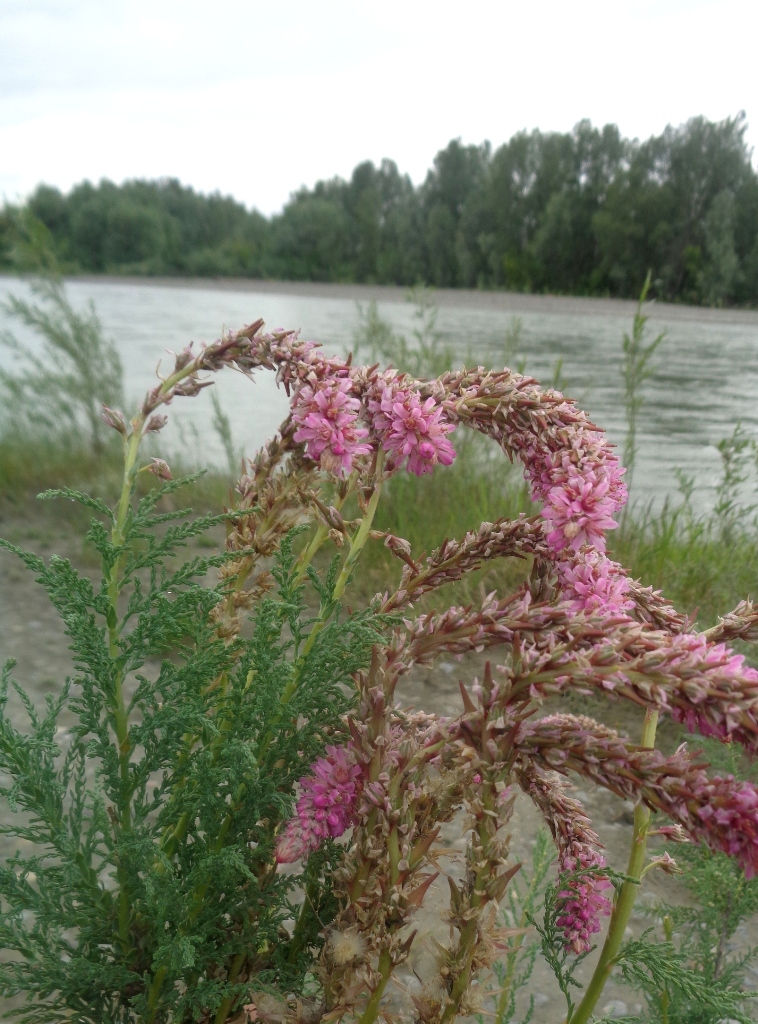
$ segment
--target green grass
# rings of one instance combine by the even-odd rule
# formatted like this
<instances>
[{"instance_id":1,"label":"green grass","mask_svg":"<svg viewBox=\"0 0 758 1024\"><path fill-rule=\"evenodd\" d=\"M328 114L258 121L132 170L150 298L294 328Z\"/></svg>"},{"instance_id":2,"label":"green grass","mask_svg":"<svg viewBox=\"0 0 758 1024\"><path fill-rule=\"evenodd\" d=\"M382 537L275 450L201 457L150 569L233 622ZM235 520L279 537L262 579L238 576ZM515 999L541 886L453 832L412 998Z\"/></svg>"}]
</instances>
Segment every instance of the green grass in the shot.
<instances>
[{"instance_id":1,"label":"green grass","mask_svg":"<svg viewBox=\"0 0 758 1024\"><path fill-rule=\"evenodd\" d=\"M463 536L468 530L477 529L482 522L491 522L503 516L513 517L532 508L520 468L509 464L495 444L486 438L469 434L454 439L458 455L451 467L439 469L432 474L419 478L407 473L399 473L390 480L381 502L376 521L377 528L402 536L411 542L414 551L429 550L436 547L446 538Z\"/></svg>"},{"instance_id":2,"label":"green grass","mask_svg":"<svg viewBox=\"0 0 758 1024\"><path fill-rule=\"evenodd\" d=\"M742 599L758 595L758 527L746 516L731 529L725 529L716 517L690 518L685 509L668 507L659 512L633 511L623 522L622 527L609 537L611 554L634 577L661 590L675 606L696 620L700 628L707 628Z\"/></svg>"},{"instance_id":3,"label":"green grass","mask_svg":"<svg viewBox=\"0 0 758 1024\"><path fill-rule=\"evenodd\" d=\"M634 506L617 530L608 535L610 554L635 578L662 591L673 604L697 622L700 628L707 628L744 598L758 595L758 526L747 513L732 520L728 530L716 516L696 518L683 506L655 511ZM477 437L467 437L453 466L420 479L403 473L392 479L377 516L377 527L410 539L414 553L435 548L446 537L460 537L484 521L492 521L501 516L513 517L520 512L534 514L519 466L511 467L497 450ZM368 557L371 568L378 576L389 571L392 560L387 550L375 545ZM512 584L517 579L500 564L487 573L484 583L487 589Z\"/></svg>"},{"instance_id":4,"label":"green grass","mask_svg":"<svg viewBox=\"0 0 758 1024\"><path fill-rule=\"evenodd\" d=\"M747 515L726 531L716 517L697 519L682 508L654 512L636 506L609 539L610 552L633 577L662 590L669 600L705 628L744 598L758 595L758 528ZM377 528L409 539L415 557L436 548L445 538L461 537L484 522L536 511L529 500L520 467L510 465L496 446L484 438L468 433L453 439L459 454L452 466L421 478L402 472L391 479L383 496L375 524ZM42 508L32 499L42 490L64 486L96 492L108 500L116 498L120 484L121 454L117 437L100 456L70 441L6 436L0 439L0 511L43 516ZM232 480L229 474L212 470L174 498L198 509L217 509L230 503ZM380 542L369 545L364 556L365 582L357 587L367 595L390 585L400 574L401 566ZM467 582L466 593L457 599L469 600L484 590L508 588L522 578L527 565L497 564ZM172 470L176 476L189 471L172 458ZM56 504L56 515L62 515L68 503ZM153 483L151 475L143 473L145 489Z\"/></svg>"},{"instance_id":5,"label":"green grass","mask_svg":"<svg viewBox=\"0 0 758 1024\"><path fill-rule=\"evenodd\" d=\"M374 525L377 529L408 539L416 560L440 546L445 539L462 538L469 531L478 529L483 522L492 522L502 517L513 518L521 512L533 513L537 509L530 503L520 467L509 464L497 446L487 438L460 431L452 438L458 454L452 465L420 478L402 471L390 480L382 496ZM456 603L472 600L493 589L510 589L522 579L529 566L528 561L499 562L456 583ZM402 565L381 542L368 545L363 558L365 571L357 589L366 596L388 588L399 579ZM433 606L445 603L448 594L444 589L424 603Z\"/></svg>"},{"instance_id":6,"label":"green grass","mask_svg":"<svg viewBox=\"0 0 758 1024\"><path fill-rule=\"evenodd\" d=\"M67 487L93 493L112 503L116 500L120 491L123 460L120 441L117 436L98 455L89 447L65 436L57 440L48 436L24 436L20 434L0 436L0 512L7 514L36 507L32 503L37 495L44 490ZM232 478L228 472L209 471L180 493L176 499L199 509L218 509L231 502ZM189 475L194 470L173 457L170 461L173 476ZM150 473L142 473L140 479L140 490L146 490L158 481ZM79 508L71 505L72 515Z\"/></svg>"}]
</instances>

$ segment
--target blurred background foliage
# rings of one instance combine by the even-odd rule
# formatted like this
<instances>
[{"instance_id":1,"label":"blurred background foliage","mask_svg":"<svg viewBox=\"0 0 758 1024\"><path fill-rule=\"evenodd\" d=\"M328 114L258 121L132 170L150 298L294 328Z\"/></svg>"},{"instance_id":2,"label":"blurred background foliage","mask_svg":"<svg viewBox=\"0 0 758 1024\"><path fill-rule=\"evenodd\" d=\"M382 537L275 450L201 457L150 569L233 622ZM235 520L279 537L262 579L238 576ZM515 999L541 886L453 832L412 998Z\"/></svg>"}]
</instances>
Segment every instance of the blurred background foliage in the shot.
<instances>
[{"instance_id":1,"label":"blurred background foliage","mask_svg":"<svg viewBox=\"0 0 758 1024\"><path fill-rule=\"evenodd\" d=\"M699 117L643 141L624 139L615 124L597 128L583 120L569 133L520 132L494 151L489 143L466 145L455 139L437 154L424 182L417 188L392 160L357 165L349 181L336 177L294 193L281 212L268 218L227 196L199 194L175 180L80 183L67 194L41 184L23 207L7 205L0 215L0 269L26 270L18 240L21 228L28 233L30 218L48 232L61 272L243 277L482 288L637 298L650 268L652 298L719 306L758 304L758 180L745 139L744 114L718 123Z\"/></svg>"}]
</instances>

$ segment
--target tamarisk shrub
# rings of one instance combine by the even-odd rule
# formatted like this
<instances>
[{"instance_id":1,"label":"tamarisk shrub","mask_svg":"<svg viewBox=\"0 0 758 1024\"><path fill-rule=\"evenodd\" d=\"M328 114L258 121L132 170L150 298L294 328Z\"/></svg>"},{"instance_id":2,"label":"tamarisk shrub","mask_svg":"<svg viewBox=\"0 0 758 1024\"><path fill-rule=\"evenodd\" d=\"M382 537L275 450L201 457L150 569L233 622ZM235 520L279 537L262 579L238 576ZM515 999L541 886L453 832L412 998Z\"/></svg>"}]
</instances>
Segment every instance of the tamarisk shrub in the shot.
<instances>
[{"instance_id":1,"label":"tamarisk shrub","mask_svg":"<svg viewBox=\"0 0 758 1024\"><path fill-rule=\"evenodd\" d=\"M613 967L665 972L669 963L622 942L637 886L648 867L645 845L654 812L667 818L659 831L728 853L751 875L758 866L758 788L728 776L712 776L684 747L668 758L653 748L657 715L664 713L707 736L758 750L758 674L726 645L758 635L758 611L746 602L703 635L657 593L633 581L605 554L605 535L626 498L622 467L602 434L571 401L516 373L475 368L424 381L326 356L290 331L265 332L259 321L195 352L188 346L131 419L107 407L103 417L124 439L124 481L117 507L72 491L45 494L77 499L96 513L87 537L103 561L99 588L59 557L46 562L9 544L47 590L69 634L75 673L39 714L14 684L30 715L26 733L0 717L2 791L14 821L4 829L25 842L0 872L2 898L0 991L30 996L19 1015L26 1022L330 1021L411 1015L425 1024L442 1024L477 1010L490 966L517 950L523 930L504 927L498 909L520 867L509 856L509 825L518 788L535 801L554 840L561 874L546 896L541 944L566 994L570 1024L588 1021ZM163 426L172 400L197 395L223 367L273 371L291 398L290 415L238 482L236 507L197 519L159 504L179 487L162 461L140 462L140 441ZM384 483L395 473L443 472L455 457L452 429L468 427L495 440L510 459L519 458L542 514L490 523L425 555L372 527ZM401 1008L391 983L417 941L413 921L439 872L437 844L441 825L463 809L468 840L463 878L449 881L448 940L438 946L438 975ZM498 666L461 688L461 713L449 719L398 706L395 687L414 666L431 666L438 655L491 650ZM637 803L628 873L612 872L586 814L562 778L570 770ZM530 560L531 576L516 593L486 595L479 605L415 614L417 600L502 557ZM597 692L647 709L643 741L637 745L588 717L534 714L545 697L573 690ZM342 610L343 598L369 542L383 542L402 565L397 584L360 612ZM595 972L578 1007L571 1000L571 974L610 913L610 926ZM189 540L219 522L227 527L226 549L209 557L177 558ZM138 502L134 485L145 470L163 481ZM55 728L64 707L76 722L63 738ZM320 574L313 559L329 544L335 553ZM8 665L1 694L4 708L12 669Z\"/></svg>"}]
</instances>

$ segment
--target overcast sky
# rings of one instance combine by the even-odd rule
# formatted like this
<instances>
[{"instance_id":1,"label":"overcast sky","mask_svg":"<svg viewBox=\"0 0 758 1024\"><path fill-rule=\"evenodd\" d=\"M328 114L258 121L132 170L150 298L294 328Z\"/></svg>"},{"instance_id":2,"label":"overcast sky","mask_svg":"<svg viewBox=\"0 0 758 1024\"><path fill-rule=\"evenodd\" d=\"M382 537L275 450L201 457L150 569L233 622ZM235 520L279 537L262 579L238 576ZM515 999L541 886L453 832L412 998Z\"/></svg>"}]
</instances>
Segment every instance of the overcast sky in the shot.
<instances>
[{"instance_id":1,"label":"overcast sky","mask_svg":"<svg viewBox=\"0 0 758 1024\"><path fill-rule=\"evenodd\" d=\"M566 131L585 116L598 125L615 121L626 136L645 137L699 113L716 120L746 110L750 145L758 143L758 83L755 54L758 7L756 0L467 0L371 0L0 0L0 194L15 202L42 180L65 189L83 179L175 176L201 190L229 193L267 214L279 209L293 190L334 174L348 176L358 161L390 156L419 183L438 149L458 135L466 143L488 139L496 146L521 128Z\"/></svg>"}]
</instances>

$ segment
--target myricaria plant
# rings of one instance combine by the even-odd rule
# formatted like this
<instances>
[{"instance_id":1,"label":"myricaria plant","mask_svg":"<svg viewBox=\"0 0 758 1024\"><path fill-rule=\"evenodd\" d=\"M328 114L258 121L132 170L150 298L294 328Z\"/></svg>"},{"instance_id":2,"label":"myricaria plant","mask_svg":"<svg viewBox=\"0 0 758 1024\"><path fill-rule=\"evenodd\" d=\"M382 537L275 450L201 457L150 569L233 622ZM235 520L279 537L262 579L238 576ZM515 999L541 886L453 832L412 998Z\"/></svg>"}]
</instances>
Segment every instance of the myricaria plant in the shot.
<instances>
[{"instance_id":1,"label":"myricaria plant","mask_svg":"<svg viewBox=\"0 0 758 1024\"><path fill-rule=\"evenodd\" d=\"M683 746L668 758L654 747L658 715L667 714L694 732L758 751L758 673L726 644L758 637L758 610L746 601L705 634L606 555L605 539L626 499L622 466L606 438L570 400L511 370L461 369L427 381L329 356L291 331L265 332L259 321L195 352L187 347L132 417L107 407L103 417L124 439L123 487L116 506L71 491L46 494L77 499L96 512L88 536L103 561L99 588L59 557L48 562L12 546L50 593L70 638L74 672L42 714L27 703L29 731L0 719L0 767L12 834L25 842L2 870L1 991L30 997L20 1016L25 1022L323 1022L407 1019L442 1024L481 1010L492 989L492 966L515 954L524 928L505 926L500 909L521 868L509 853L509 827L518 790L539 808L557 849L558 875L545 897L541 945L567 997L568 1024L589 1022L614 968L698 992L696 974L676 970L676 958L624 937L636 894L647 871L674 869L670 855L647 858L649 835L703 843L736 859L749 877L758 869L758 787L714 774ZM289 415L272 441L246 464L234 507L195 520L160 503L179 488L165 462L139 453L144 436L162 430L172 400L196 395L226 366L248 375L271 370L292 399ZM453 431L470 428L496 441L509 459L520 459L541 513L488 523L425 554L374 526L384 486L395 473L443 473L456 457ZM462 877L447 876L446 939L437 938L435 971L414 988L402 972L419 937L413 919L442 883L440 828L458 815L467 840ZM479 678L461 681L460 714L445 718L398 704L397 685L412 669L472 652L493 654ZM566 783L569 771L636 803L629 862L623 873L611 867L585 810ZM646 711L638 743L585 716L539 712L546 698L575 691L630 702ZM508 558L526 561L531 571L522 587L464 606L455 603L455 586L489 562ZM399 561L398 583L356 612L343 602L371 543L383 543ZM200 532L222 523L228 533L224 551L182 563L178 554ZM605 924L608 931L583 997L575 1004L576 970ZM745 1020L737 994L725 992L714 1005L721 1015ZM422 599L443 589L451 602L430 612ZM147 471L160 481L138 501L137 480ZM64 707L76 723L61 735L55 728Z\"/></svg>"}]
</instances>

